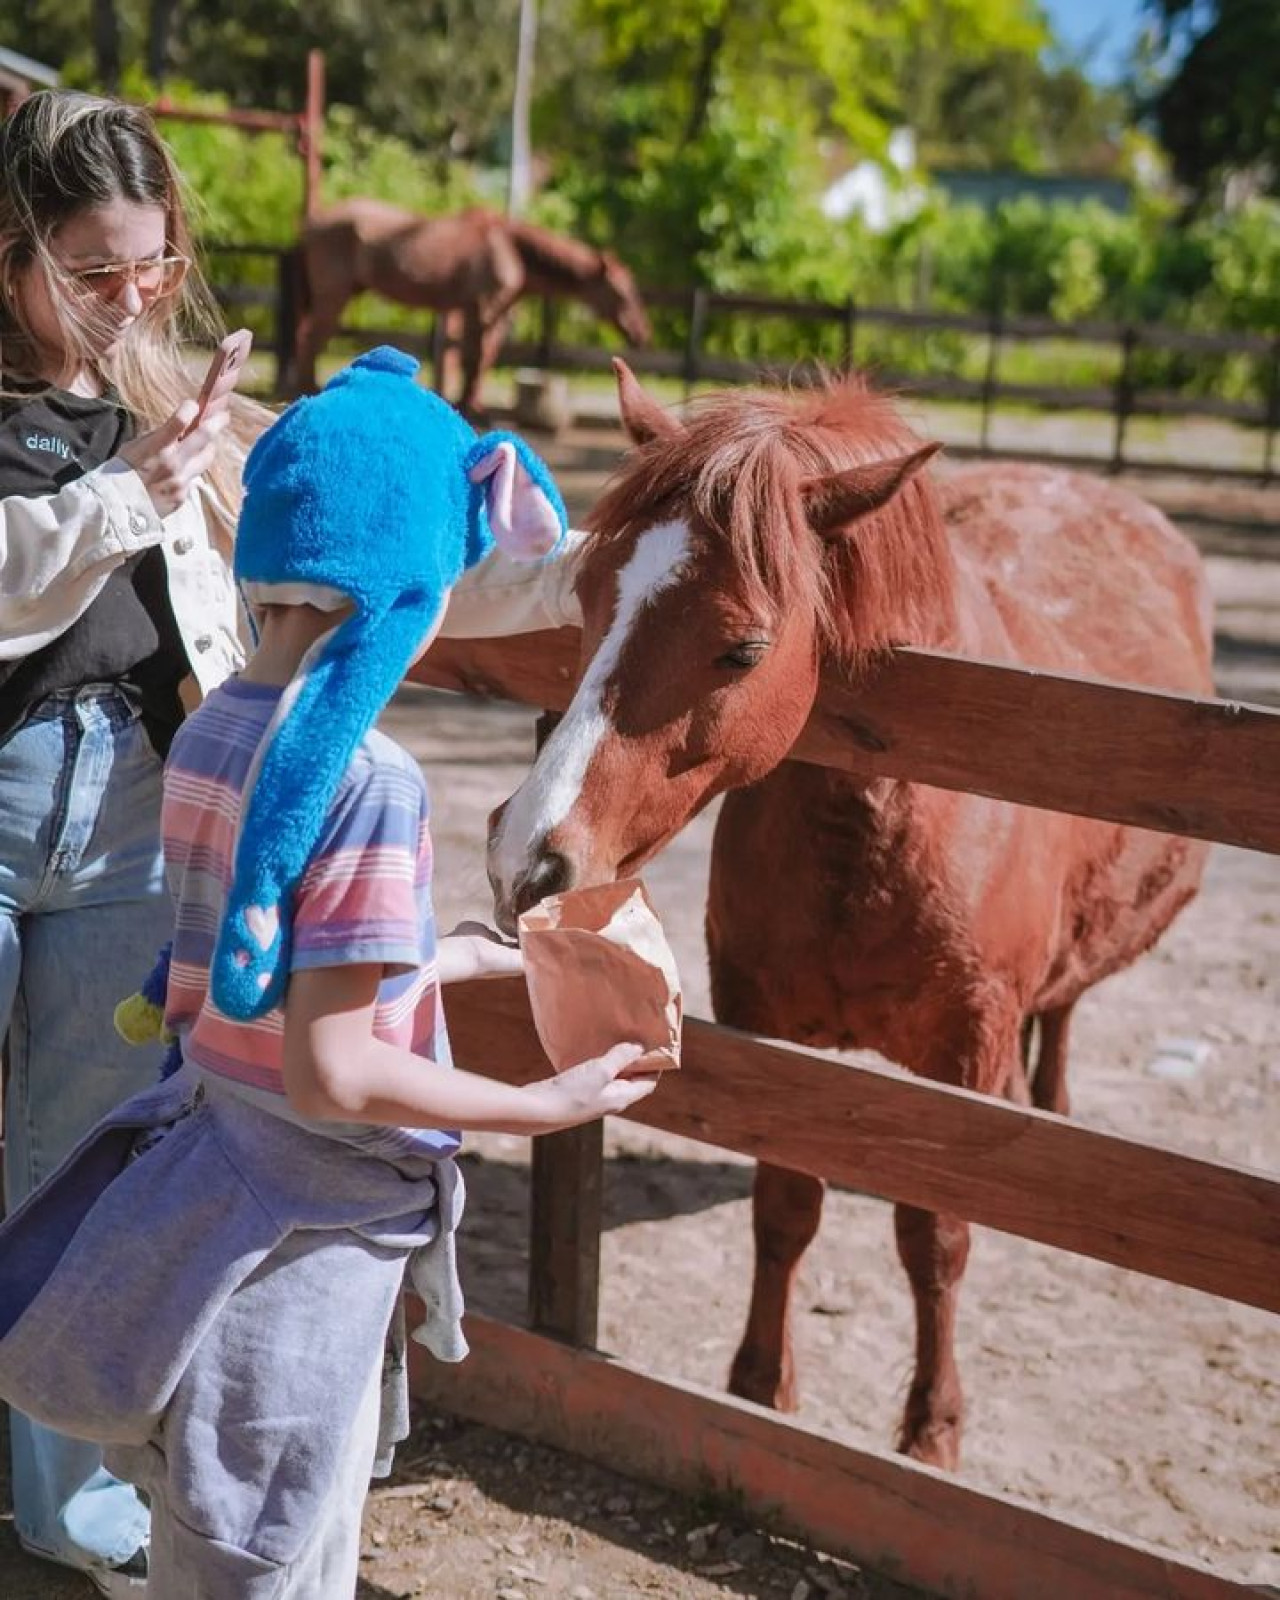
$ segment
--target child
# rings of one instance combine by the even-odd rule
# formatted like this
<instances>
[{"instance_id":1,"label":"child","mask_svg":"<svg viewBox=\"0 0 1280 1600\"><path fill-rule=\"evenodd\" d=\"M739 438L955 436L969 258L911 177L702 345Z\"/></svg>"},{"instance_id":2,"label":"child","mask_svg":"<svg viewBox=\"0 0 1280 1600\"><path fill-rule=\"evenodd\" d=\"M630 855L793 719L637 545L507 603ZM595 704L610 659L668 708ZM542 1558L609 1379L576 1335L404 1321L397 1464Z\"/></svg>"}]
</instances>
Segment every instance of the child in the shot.
<instances>
[{"instance_id":1,"label":"child","mask_svg":"<svg viewBox=\"0 0 1280 1600\"><path fill-rule=\"evenodd\" d=\"M539 461L506 435L482 438L413 380L416 362L385 348L360 358L314 399L297 402L257 443L247 464L235 570L263 625L249 668L211 694L177 734L165 776L163 835L177 917L165 1016L181 1038L182 1071L112 1113L0 1232L0 1393L47 1424L110 1446L109 1464L152 1498L151 1600L339 1600L355 1591L361 1505L376 1455L404 1431L403 1366L393 1362L384 1395L383 1349L406 1264L428 1313L416 1336L446 1360L465 1355L452 1247L461 1199L455 1128L539 1134L626 1108L654 1087L634 1073L640 1049L626 1043L557 1077L517 1089L450 1069L438 984L518 969L518 954L482 938L434 941L425 789L414 760L371 725L435 630L452 584L492 541L528 558L548 552L563 534L564 510Z\"/></svg>"}]
</instances>

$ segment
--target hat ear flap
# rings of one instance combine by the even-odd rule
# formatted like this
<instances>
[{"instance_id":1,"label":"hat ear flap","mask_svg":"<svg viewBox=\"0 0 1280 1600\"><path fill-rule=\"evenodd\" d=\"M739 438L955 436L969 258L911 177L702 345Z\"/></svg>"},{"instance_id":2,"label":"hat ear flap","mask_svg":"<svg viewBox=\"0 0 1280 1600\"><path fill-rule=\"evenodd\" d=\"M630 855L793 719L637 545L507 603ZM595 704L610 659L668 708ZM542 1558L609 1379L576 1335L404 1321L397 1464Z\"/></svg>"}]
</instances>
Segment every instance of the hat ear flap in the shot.
<instances>
[{"instance_id":1,"label":"hat ear flap","mask_svg":"<svg viewBox=\"0 0 1280 1600\"><path fill-rule=\"evenodd\" d=\"M286 689L247 780L232 882L210 969L210 998L227 1017L248 1021L263 1015L282 1002L289 981L294 896L324 831L329 811L355 752L419 651L425 633L443 599L416 591L403 597L387 612L355 614L319 642L316 652Z\"/></svg>"},{"instance_id":2,"label":"hat ear flap","mask_svg":"<svg viewBox=\"0 0 1280 1600\"><path fill-rule=\"evenodd\" d=\"M553 552L563 539L569 525L563 502L546 466L523 441L508 433L494 432L480 437L468 452L464 465L470 482L481 487L489 526L496 544L515 560L537 560Z\"/></svg>"}]
</instances>

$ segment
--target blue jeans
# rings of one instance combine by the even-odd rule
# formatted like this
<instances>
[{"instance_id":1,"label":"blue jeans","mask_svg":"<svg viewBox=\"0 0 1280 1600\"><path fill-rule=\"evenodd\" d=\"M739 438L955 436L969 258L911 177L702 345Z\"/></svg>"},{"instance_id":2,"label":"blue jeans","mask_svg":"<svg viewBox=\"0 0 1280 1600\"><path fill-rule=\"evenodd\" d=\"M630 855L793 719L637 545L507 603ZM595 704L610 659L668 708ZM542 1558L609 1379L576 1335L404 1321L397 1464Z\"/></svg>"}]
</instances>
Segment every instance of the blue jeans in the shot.
<instances>
[{"instance_id":1,"label":"blue jeans","mask_svg":"<svg viewBox=\"0 0 1280 1600\"><path fill-rule=\"evenodd\" d=\"M4 1199L9 1210L44 1178L107 1110L157 1077L159 1049L127 1046L114 1032L113 1007L144 980L170 931L171 909L163 878L160 844L161 762L127 700L111 687L94 686L44 700L0 748L0 1035L7 1033ZM129 1558L147 1535L148 1515L135 1490L104 1471L98 1447L54 1433L15 1413L10 1418L15 1522L24 1544L72 1565L119 1564ZM86 1328L86 1355L91 1356L92 1332Z\"/></svg>"}]
</instances>

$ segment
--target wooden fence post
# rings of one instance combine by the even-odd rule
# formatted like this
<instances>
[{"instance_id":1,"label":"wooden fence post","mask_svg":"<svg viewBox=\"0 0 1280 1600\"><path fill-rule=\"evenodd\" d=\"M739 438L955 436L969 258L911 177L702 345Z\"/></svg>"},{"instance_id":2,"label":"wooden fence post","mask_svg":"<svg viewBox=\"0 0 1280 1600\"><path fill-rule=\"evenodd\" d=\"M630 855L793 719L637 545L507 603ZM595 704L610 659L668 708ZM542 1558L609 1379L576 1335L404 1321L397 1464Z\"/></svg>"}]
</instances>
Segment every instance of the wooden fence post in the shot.
<instances>
[{"instance_id":1,"label":"wooden fence post","mask_svg":"<svg viewBox=\"0 0 1280 1600\"><path fill-rule=\"evenodd\" d=\"M995 403L998 384L998 373L1003 333L1003 304L998 302L992 309L988 330L988 351L981 392L981 414L979 448L983 454L989 453L991 413Z\"/></svg>"},{"instance_id":2,"label":"wooden fence post","mask_svg":"<svg viewBox=\"0 0 1280 1600\"><path fill-rule=\"evenodd\" d=\"M1277 435L1280 430L1280 336L1276 336L1272 345L1267 415L1265 427L1262 479L1264 486L1268 486L1275 474L1275 447Z\"/></svg>"},{"instance_id":3,"label":"wooden fence post","mask_svg":"<svg viewBox=\"0 0 1280 1600\"><path fill-rule=\"evenodd\" d=\"M298 317L297 290L301 268L300 250L296 247L279 251L276 257L276 299L274 325L274 344L275 366L274 393L277 398L288 398L296 392L299 376L297 341L298 331Z\"/></svg>"},{"instance_id":4,"label":"wooden fence post","mask_svg":"<svg viewBox=\"0 0 1280 1600\"><path fill-rule=\"evenodd\" d=\"M533 1139L532 1153L528 1314L531 1328L579 1347L596 1348L598 1333L599 1275L604 1163L603 1120ZM556 713L543 713L536 725L537 749L541 749L560 718Z\"/></svg>"},{"instance_id":5,"label":"wooden fence post","mask_svg":"<svg viewBox=\"0 0 1280 1600\"><path fill-rule=\"evenodd\" d=\"M698 286L692 292L690 304L689 327L684 356L683 375L685 401L689 399L699 373L699 360L708 309L709 295L704 287Z\"/></svg>"},{"instance_id":6,"label":"wooden fence post","mask_svg":"<svg viewBox=\"0 0 1280 1600\"><path fill-rule=\"evenodd\" d=\"M857 322L857 306L853 296L847 296L844 303L842 321L842 370L847 374L853 371Z\"/></svg>"},{"instance_id":7,"label":"wooden fence post","mask_svg":"<svg viewBox=\"0 0 1280 1600\"><path fill-rule=\"evenodd\" d=\"M540 308L539 345L538 364L544 372L551 370L553 349L556 337L559 308L558 303L550 296L543 296Z\"/></svg>"},{"instance_id":8,"label":"wooden fence post","mask_svg":"<svg viewBox=\"0 0 1280 1600\"><path fill-rule=\"evenodd\" d=\"M309 220L320 207L323 177L322 154L325 108L325 56L322 50L314 48L308 51L307 62L305 106L301 116L298 144L304 165L303 221Z\"/></svg>"},{"instance_id":9,"label":"wooden fence post","mask_svg":"<svg viewBox=\"0 0 1280 1600\"><path fill-rule=\"evenodd\" d=\"M1110 465L1111 471L1122 471L1125 465L1124 448L1128 422L1133 410L1134 391L1133 376L1133 356L1139 341L1138 331L1132 326L1126 326L1123 332L1121 363L1114 391L1115 419L1112 454Z\"/></svg>"}]
</instances>

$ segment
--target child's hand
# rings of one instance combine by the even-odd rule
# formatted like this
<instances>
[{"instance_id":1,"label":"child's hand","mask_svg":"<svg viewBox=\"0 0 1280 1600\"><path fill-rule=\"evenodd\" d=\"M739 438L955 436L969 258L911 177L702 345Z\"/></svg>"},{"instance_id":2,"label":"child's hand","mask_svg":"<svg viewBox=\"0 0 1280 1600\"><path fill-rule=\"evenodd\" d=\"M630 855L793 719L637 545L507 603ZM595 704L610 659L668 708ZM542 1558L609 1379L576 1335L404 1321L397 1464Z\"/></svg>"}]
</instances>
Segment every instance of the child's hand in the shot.
<instances>
[{"instance_id":1,"label":"child's hand","mask_svg":"<svg viewBox=\"0 0 1280 1600\"><path fill-rule=\"evenodd\" d=\"M554 1077L528 1085L521 1091L533 1104L533 1120L543 1125L540 1131L549 1132L578 1125L625 1110L652 1092L658 1080L658 1074L645 1072L642 1064L647 1054L637 1042L619 1043L602 1056L579 1063Z\"/></svg>"},{"instance_id":2,"label":"child's hand","mask_svg":"<svg viewBox=\"0 0 1280 1600\"><path fill-rule=\"evenodd\" d=\"M438 979L441 984L479 979L523 975L523 955L518 945L508 944L498 933L478 921L463 921L440 939L437 952Z\"/></svg>"}]
</instances>

